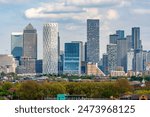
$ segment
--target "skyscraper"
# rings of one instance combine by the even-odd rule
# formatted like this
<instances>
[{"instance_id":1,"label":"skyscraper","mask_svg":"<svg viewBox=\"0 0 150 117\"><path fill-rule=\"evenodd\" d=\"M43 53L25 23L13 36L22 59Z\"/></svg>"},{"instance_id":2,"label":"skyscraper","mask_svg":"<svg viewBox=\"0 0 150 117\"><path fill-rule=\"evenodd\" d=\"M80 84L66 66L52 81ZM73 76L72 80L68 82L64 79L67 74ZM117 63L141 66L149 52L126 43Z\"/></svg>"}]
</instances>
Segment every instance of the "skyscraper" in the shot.
<instances>
[{"instance_id":1,"label":"skyscraper","mask_svg":"<svg viewBox=\"0 0 150 117\"><path fill-rule=\"evenodd\" d=\"M36 73L36 68L37 52L37 33L36 29L33 28L32 24L29 23L25 28L23 31L23 55L20 60L20 66L18 66L17 71L17 73L22 74L31 74Z\"/></svg>"},{"instance_id":2,"label":"skyscraper","mask_svg":"<svg viewBox=\"0 0 150 117\"><path fill-rule=\"evenodd\" d=\"M23 33L23 56L29 58L37 59L37 33L36 29L33 28L32 24L28 24L24 30Z\"/></svg>"},{"instance_id":3,"label":"skyscraper","mask_svg":"<svg viewBox=\"0 0 150 117\"><path fill-rule=\"evenodd\" d=\"M116 44L117 44L118 35L117 34L113 34L109 36L109 43Z\"/></svg>"},{"instance_id":4,"label":"skyscraper","mask_svg":"<svg viewBox=\"0 0 150 117\"><path fill-rule=\"evenodd\" d=\"M117 40L117 66L122 66L124 69L126 73L127 71L127 55L128 47L126 38L121 38Z\"/></svg>"},{"instance_id":5,"label":"skyscraper","mask_svg":"<svg viewBox=\"0 0 150 117\"><path fill-rule=\"evenodd\" d=\"M127 35L126 38L127 40L128 50L133 49L132 46L132 36L131 35Z\"/></svg>"},{"instance_id":6,"label":"skyscraper","mask_svg":"<svg viewBox=\"0 0 150 117\"><path fill-rule=\"evenodd\" d=\"M124 30L117 30L116 33L118 35L118 39L123 38L124 38Z\"/></svg>"},{"instance_id":7,"label":"skyscraper","mask_svg":"<svg viewBox=\"0 0 150 117\"><path fill-rule=\"evenodd\" d=\"M98 63L99 61L99 53L100 55L99 47L100 49L99 44L100 46L99 39L99 20L97 19L88 19L87 22L87 62L89 62Z\"/></svg>"},{"instance_id":8,"label":"skyscraper","mask_svg":"<svg viewBox=\"0 0 150 117\"><path fill-rule=\"evenodd\" d=\"M59 52L58 47L59 49L58 44L59 43L58 40L59 36L58 35L58 24L56 23L46 23L48 24L44 24L43 29L43 73L46 74L58 74L58 63L59 55L58 57Z\"/></svg>"},{"instance_id":9,"label":"skyscraper","mask_svg":"<svg viewBox=\"0 0 150 117\"><path fill-rule=\"evenodd\" d=\"M87 42L85 42L84 47L84 61L87 62Z\"/></svg>"},{"instance_id":10,"label":"skyscraper","mask_svg":"<svg viewBox=\"0 0 150 117\"><path fill-rule=\"evenodd\" d=\"M135 66L134 64L135 68L135 71L138 72L142 72L143 70L143 51L141 50L136 50L135 53Z\"/></svg>"},{"instance_id":11,"label":"skyscraper","mask_svg":"<svg viewBox=\"0 0 150 117\"><path fill-rule=\"evenodd\" d=\"M132 47L134 50L141 49L141 45L140 34L140 28L138 27L133 27L132 30Z\"/></svg>"},{"instance_id":12,"label":"skyscraper","mask_svg":"<svg viewBox=\"0 0 150 117\"><path fill-rule=\"evenodd\" d=\"M108 45L107 46L108 61L108 71L110 74L110 72L115 70L117 66L117 44L110 44Z\"/></svg>"},{"instance_id":13,"label":"skyscraper","mask_svg":"<svg viewBox=\"0 0 150 117\"><path fill-rule=\"evenodd\" d=\"M20 59L23 54L23 33L21 32L13 32L11 35L11 54L14 55L12 56L18 60L20 60Z\"/></svg>"},{"instance_id":14,"label":"skyscraper","mask_svg":"<svg viewBox=\"0 0 150 117\"><path fill-rule=\"evenodd\" d=\"M135 50L132 49L128 50L127 55L127 71L133 71L134 65L134 51Z\"/></svg>"},{"instance_id":15,"label":"skyscraper","mask_svg":"<svg viewBox=\"0 0 150 117\"><path fill-rule=\"evenodd\" d=\"M108 54L103 54L103 58L102 61L103 59L102 65L103 63L102 67L103 65L102 69L105 74L108 75Z\"/></svg>"},{"instance_id":16,"label":"skyscraper","mask_svg":"<svg viewBox=\"0 0 150 117\"><path fill-rule=\"evenodd\" d=\"M81 64L83 55L82 52L83 43L82 42L74 41L70 43L65 43L65 47L64 58L64 66L63 64L64 68L63 73L75 74L79 74L77 75L81 74Z\"/></svg>"}]
</instances>

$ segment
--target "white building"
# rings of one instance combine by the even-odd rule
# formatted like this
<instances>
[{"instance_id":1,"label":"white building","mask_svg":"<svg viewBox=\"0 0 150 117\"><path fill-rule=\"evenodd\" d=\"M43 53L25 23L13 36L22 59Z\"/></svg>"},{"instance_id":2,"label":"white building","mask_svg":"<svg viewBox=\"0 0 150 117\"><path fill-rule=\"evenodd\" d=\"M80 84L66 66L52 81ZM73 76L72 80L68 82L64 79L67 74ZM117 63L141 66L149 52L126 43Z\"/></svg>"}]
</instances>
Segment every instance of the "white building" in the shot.
<instances>
[{"instance_id":1,"label":"white building","mask_svg":"<svg viewBox=\"0 0 150 117\"><path fill-rule=\"evenodd\" d=\"M0 55L0 72L9 73L13 72L14 74L16 71L16 67L17 67L15 59L12 55Z\"/></svg>"},{"instance_id":2,"label":"white building","mask_svg":"<svg viewBox=\"0 0 150 117\"><path fill-rule=\"evenodd\" d=\"M132 71L133 69L134 64L133 66L134 63L134 50L132 49L128 51L127 54L127 71Z\"/></svg>"},{"instance_id":3,"label":"white building","mask_svg":"<svg viewBox=\"0 0 150 117\"><path fill-rule=\"evenodd\" d=\"M44 24L43 29L43 73L46 74L58 74L58 51L59 53L58 48L59 48L58 45L59 47L58 42L58 24L56 23L47 23L49 24Z\"/></svg>"}]
</instances>

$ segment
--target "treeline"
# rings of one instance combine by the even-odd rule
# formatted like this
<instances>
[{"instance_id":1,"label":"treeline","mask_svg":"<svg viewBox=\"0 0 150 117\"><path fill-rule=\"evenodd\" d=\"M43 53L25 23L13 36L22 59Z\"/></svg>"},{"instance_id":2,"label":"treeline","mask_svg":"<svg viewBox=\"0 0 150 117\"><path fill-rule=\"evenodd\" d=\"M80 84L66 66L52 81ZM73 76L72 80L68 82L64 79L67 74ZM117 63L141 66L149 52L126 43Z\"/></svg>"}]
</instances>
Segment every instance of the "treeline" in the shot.
<instances>
[{"instance_id":1,"label":"treeline","mask_svg":"<svg viewBox=\"0 0 150 117\"><path fill-rule=\"evenodd\" d=\"M131 86L130 86L128 81L125 79L118 79L118 80L111 82L46 82L48 81L42 82L30 81L26 81L21 83L17 83L13 84L9 82L0 83L0 95L1 99L10 99L19 100L17 99L26 100L41 100L51 98L56 98L57 94L61 94L78 95L84 95L88 98L110 98L111 96L116 97L118 97L128 92L132 92L133 91Z\"/></svg>"}]
</instances>

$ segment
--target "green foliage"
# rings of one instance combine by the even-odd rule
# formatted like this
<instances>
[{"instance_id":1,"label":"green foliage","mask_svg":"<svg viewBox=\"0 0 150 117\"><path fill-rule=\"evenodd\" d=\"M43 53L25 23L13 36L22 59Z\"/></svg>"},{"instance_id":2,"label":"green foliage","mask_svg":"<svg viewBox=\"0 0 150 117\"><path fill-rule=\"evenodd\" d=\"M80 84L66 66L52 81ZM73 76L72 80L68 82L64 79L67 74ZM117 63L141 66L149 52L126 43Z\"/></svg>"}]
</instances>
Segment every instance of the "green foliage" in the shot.
<instances>
[{"instance_id":1,"label":"green foliage","mask_svg":"<svg viewBox=\"0 0 150 117\"><path fill-rule=\"evenodd\" d=\"M14 83L16 84L8 83L8 82L0 84L0 96L5 96L10 95L14 97L12 99L32 100L33 100L49 98L54 98L59 94L79 95L84 95L88 98L110 98L110 96L117 97L125 93L126 92L132 92L132 88L131 87L126 79L118 79L117 81L111 82L43 82L39 83L35 81L27 81L20 83Z\"/></svg>"},{"instance_id":2,"label":"green foliage","mask_svg":"<svg viewBox=\"0 0 150 117\"><path fill-rule=\"evenodd\" d=\"M57 94L65 94L66 93L66 89L65 88L62 84L57 82L53 83L48 83L46 82L42 84L42 91L44 95L44 97L52 97L50 98L56 97Z\"/></svg>"},{"instance_id":3,"label":"green foliage","mask_svg":"<svg viewBox=\"0 0 150 117\"><path fill-rule=\"evenodd\" d=\"M43 95L42 90L42 88L40 84L34 81L25 81L27 82L23 82L20 86L21 87L18 87L16 94L18 95L19 99L28 100L33 100L42 99Z\"/></svg>"},{"instance_id":4,"label":"green foliage","mask_svg":"<svg viewBox=\"0 0 150 117\"><path fill-rule=\"evenodd\" d=\"M150 90L137 90L136 89L135 94L143 95L146 94L150 94Z\"/></svg>"},{"instance_id":5,"label":"green foliage","mask_svg":"<svg viewBox=\"0 0 150 117\"><path fill-rule=\"evenodd\" d=\"M13 87L13 84L10 82L4 82L2 85L2 90L6 91Z\"/></svg>"},{"instance_id":6,"label":"green foliage","mask_svg":"<svg viewBox=\"0 0 150 117\"><path fill-rule=\"evenodd\" d=\"M120 94L124 94L125 92L132 91L132 89L127 79L118 79L116 82L116 86L118 91L119 91Z\"/></svg>"}]
</instances>

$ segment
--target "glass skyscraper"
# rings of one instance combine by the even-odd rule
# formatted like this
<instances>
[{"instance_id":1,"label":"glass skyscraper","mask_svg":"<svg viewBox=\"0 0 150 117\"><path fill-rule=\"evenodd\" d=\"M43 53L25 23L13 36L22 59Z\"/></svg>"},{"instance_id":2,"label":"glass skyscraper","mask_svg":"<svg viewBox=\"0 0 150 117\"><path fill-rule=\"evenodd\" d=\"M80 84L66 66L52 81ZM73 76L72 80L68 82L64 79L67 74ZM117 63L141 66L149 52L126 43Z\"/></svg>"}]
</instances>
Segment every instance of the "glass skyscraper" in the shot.
<instances>
[{"instance_id":1,"label":"glass skyscraper","mask_svg":"<svg viewBox=\"0 0 150 117\"><path fill-rule=\"evenodd\" d=\"M87 62L97 63L99 62L100 52L99 47L100 49L99 45L100 47L99 38L99 20L97 19L88 19L87 22Z\"/></svg>"},{"instance_id":2,"label":"glass skyscraper","mask_svg":"<svg viewBox=\"0 0 150 117\"><path fill-rule=\"evenodd\" d=\"M121 38L117 40L117 66L120 66L124 68L125 72L127 71L127 58L128 46L127 39L125 38Z\"/></svg>"},{"instance_id":3,"label":"glass skyscraper","mask_svg":"<svg viewBox=\"0 0 150 117\"><path fill-rule=\"evenodd\" d=\"M31 24L28 24L24 30L23 33L23 56L27 58L30 58L37 59L37 33L36 28L35 30Z\"/></svg>"},{"instance_id":4,"label":"glass skyscraper","mask_svg":"<svg viewBox=\"0 0 150 117\"><path fill-rule=\"evenodd\" d=\"M109 43L116 44L117 44L118 35L117 34L113 34L109 36Z\"/></svg>"},{"instance_id":5,"label":"glass skyscraper","mask_svg":"<svg viewBox=\"0 0 150 117\"><path fill-rule=\"evenodd\" d=\"M141 45L140 34L140 28L138 27L133 27L132 30L132 47L134 50L141 49Z\"/></svg>"},{"instance_id":6,"label":"glass skyscraper","mask_svg":"<svg viewBox=\"0 0 150 117\"><path fill-rule=\"evenodd\" d=\"M123 38L124 38L124 30L117 30L116 33L118 35L118 39Z\"/></svg>"},{"instance_id":7,"label":"glass skyscraper","mask_svg":"<svg viewBox=\"0 0 150 117\"><path fill-rule=\"evenodd\" d=\"M14 57L15 58L18 60L20 60L20 59L23 54L23 33L21 32L13 32L11 35L11 53Z\"/></svg>"},{"instance_id":8,"label":"glass skyscraper","mask_svg":"<svg viewBox=\"0 0 150 117\"><path fill-rule=\"evenodd\" d=\"M84 43L80 42L76 41L78 42L65 43L65 47L64 58L64 69L63 73L66 74L66 73L73 74L81 74L81 69L82 53L82 48L83 44Z\"/></svg>"},{"instance_id":9,"label":"glass skyscraper","mask_svg":"<svg viewBox=\"0 0 150 117\"><path fill-rule=\"evenodd\" d=\"M46 74L58 74L58 66L59 68L58 63L59 57L58 53L59 55L59 49L58 51L59 47L58 48L59 44L59 41L58 43L59 38L58 33L58 24L56 23L46 23L48 24L44 24L43 31L43 73Z\"/></svg>"}]
</instances>

